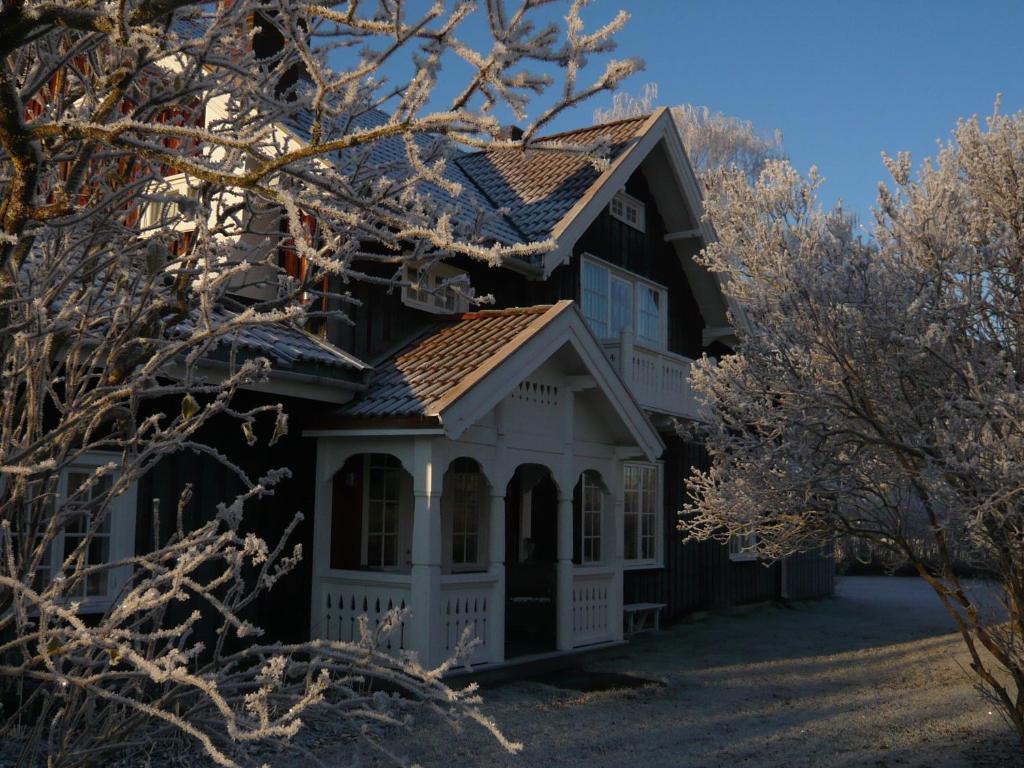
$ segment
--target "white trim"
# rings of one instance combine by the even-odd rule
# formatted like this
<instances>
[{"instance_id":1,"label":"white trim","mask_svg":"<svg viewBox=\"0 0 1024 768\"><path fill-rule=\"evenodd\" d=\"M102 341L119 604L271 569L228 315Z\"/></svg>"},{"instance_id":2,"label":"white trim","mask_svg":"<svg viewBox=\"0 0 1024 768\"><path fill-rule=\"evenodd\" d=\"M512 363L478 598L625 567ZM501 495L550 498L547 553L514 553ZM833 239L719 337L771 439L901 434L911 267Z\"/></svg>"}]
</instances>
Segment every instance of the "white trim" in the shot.
<instances>
[{"instance_id":1,"label":"white trim","mask_svg":"<svg viewBox=\"0 0 1024 768\"><path fill-rule=\"evenodd\" d=\"M426 266L424 275L424 268L418 265L408 264L403 267L403 275L404 283L401 289L401 300L406 306L435 314L460 314L469 310L473 291L469 284L467 272L444 262L435 262ZM445 282L465 276L465 292L449 286L443 287ZM411 285L425 282L417 291L421 296L415 296ZM444 306L451 299L451 307Z\"/></svg>"},{"instance_id":2,"label":"white trim","mask_svg":"<svg viewBox=\"0 0 1024 768\"><path fill-rule=\"evenodd\" d=\"M621 470L623 474L623 500L628 492L624 477L627 468L634 467L653 470L654 475L653 504L653 528L651 536L653 540L654 556L649 558L629 557L625 550L625 519L633 515L628 515L623 507L624 528L623 555L624 569L631 570L635 569L661 567L664 562L663 528L664 524L663 491L663 462L632 462L623 462ZM644 511L637 511L636 516L636 537L637 555L643 551L642 536Z\"/></svg>"},{"instance_id":3,"label":"white trim","mask_svg":"<svg viewBox=\"0 0 1024 768\"><path fill-rule=\"evenodd\" d=\"M614 195L608 206L609 213L613 218L642 233L646 232L645 219L646 213L645 204L640 200L630 195L623 190ZM628 214L631 209L634 213L635 220L631 221Z\"/></svg>"},{"instance_id":4,"label":"white trim","mask_svg":"<svg viewBox=\"0 0 1024 768\"><path fill-rule=\"evenodd\" d=\"M638 344L655 351L666 351L668 342L668 304L669 290L666 286L594 255L585 251L580 258L580 306L582 311L584 284L583 272L588 263L609 273L608 291L606 297L608 334L605 338L597 337L603 342L614 341L620 337L621 330L611 332L612 302L611 279L629 284L631 292L630 326L628 330L632 332ZM641 295L640 288L646 288L660 297L659 303L658 331L660 338L655 341L640 335Z\"/></svg>"},{"instance_id":5,"label":"white trim","mask_svg":"<svg viewBox=\"0 0 1024 768\"><path fill-rule=\"evenodd\" d=\"M135 529L137 513L137 483L133 481L127 490L113 498L107 512L109 523L109 539L108 562L114 562L132 557L135 553ZM94 613L107 611L131 577L131 565L125 565L107 570L107 585L106 594L102 596L66 596L69 601L79 602L79 613ZM67 497L67 476L71 471L88 471L120 460L121 453L93 451L81 455L61 469L57 492L59 500ZM51 578L58 567L64 562L63 549L65 533L62 529L51 544L49 570ZM106 475L114 482L120 477L120 470L116 469Z\"/></svg>"},{"instance_id":6,"label":"white trim","mask_svg":"<svg viewBox=\"0 0 1024 768\"><path fill-rule=\"evenodd\" d=\"M365 428L361 429L339 429L305 430L301 433L303 437L399 437L422 436L436 436L445 435L446 431L440 427L432 427L430 428L404 428L382 429Z\"/></svg>"}]
</instances>

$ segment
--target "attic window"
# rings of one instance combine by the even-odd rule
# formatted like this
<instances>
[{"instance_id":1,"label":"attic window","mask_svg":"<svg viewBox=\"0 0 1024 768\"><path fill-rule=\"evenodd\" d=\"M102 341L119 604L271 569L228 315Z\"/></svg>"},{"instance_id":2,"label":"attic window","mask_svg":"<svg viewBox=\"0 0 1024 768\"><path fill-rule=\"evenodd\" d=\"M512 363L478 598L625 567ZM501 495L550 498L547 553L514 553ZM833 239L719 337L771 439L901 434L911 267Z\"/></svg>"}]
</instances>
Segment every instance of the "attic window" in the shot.
<instances>
[{"instance_id":1,"label":"attic window","mask_svg":"<svg viewBox=\"0 0 1024 768\"><path fill-rule=\"evenodd\" d=\"M624 192L619 192L612 200L609 207L609 211L612 217L641 232L645 232L645 210L642 202Z\"/></svg>"},{"instance_id":2,"label":"attic window","mask_svg":"<svg viewBox=\"0 0 1024 768\"><path fill-rule=\"evenodd\" d=\"M469 311L469 299L473 294L463 271L444 263L435 263L428 266L420 266L410 265L405 268L405 278L410 284L402 287L402 301L408 306L439 314L451 314Z\"/></svg>"}]
</instances>

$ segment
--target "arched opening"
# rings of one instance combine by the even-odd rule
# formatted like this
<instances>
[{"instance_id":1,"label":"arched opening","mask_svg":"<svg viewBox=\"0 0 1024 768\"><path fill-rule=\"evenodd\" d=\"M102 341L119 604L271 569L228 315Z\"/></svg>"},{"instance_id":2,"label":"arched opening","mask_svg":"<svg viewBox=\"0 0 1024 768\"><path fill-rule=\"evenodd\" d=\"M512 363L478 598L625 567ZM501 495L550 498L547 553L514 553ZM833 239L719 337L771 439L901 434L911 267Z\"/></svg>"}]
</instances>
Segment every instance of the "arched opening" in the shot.
<instances>
[{"instance_id":1,"label":"arched opening","mask_svg":"<svg viewBox=\"0 0 1024 768\"><path fill-rule=\"evenodd\" d=\"M550 651L556 649L556 586L558 489L547 467L525 463L517 468L506 489L506 658Z\"/></svg>"},{"instance_id":2,"label":"arched opening","mask_svg":"<svg viewBox=\"0 0 1024 768\"><path fill-rule=\"evenodd\" d=\"M389 454L363 453L350 457L332 480L332 505L330 543L330 567L334 569L357 570L408 571L411 566L412 513L413 507L412 478L398 459Z\"/></svg>"},{"instance_id":3,"label":"arched opening","mask_svg":"<svg viewBox=\"0 0 1024 768\"><path fill-rule=\"evenodd\" d=\"M611 522L610 518L611 502L609 491L600 474L593 470L586 470L580 476L573 493L573 560L575 564L589 565L601 563L608 558L607 545Z\"/></svg>"},{"instance_id":4,"label":"arched opening","mask_svg":"<svg viewBox=\"0 0 1024 768\"><path fill-rule=\"evenodd\" d=\"M456 458L449 466L444 476L441 504L442 528L443 534L442 553L443 573L478 572L486 570L488 566L488 516L489 484L479 464L471 458Z\"/></svg>"}]
</instances>

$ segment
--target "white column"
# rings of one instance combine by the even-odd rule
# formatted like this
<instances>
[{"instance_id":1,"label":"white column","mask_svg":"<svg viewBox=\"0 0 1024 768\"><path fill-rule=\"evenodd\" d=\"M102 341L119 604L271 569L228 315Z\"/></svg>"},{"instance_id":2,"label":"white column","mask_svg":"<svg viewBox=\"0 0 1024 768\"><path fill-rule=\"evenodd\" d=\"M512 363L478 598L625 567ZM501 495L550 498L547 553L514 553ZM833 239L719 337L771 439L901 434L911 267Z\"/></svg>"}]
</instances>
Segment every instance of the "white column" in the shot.
<instances>
[{"instance_id":1,"label":"white column","mask_svg":"<svg viewBox=\"0 0 1024 768\"><path fill-rule=\"evenodd\" d=\"M612 635L612 639L618 641L623 639L623 619L624 555L624 493L623 470L621 463L613 460L611 464L613 476L607 479L613 501L609 548L610 559L613 572L611 593L609 601L609 625Z\"/></svg>"},{"instance_id":2,"label":"white column","mask_svg":"<svg viewBox=\"0 0 1024 768\"><path fill-rule=\"evenodd\" d=\"M495 489L491 491L488 527L489 533L489 573L495 580L491 595L488 619L488 636L487 641L490 651L491 662L500 662L504 660L505 633L505 564L506 497Z\"/></svg>"},{"instance_id":3,"label":"white column","mask_svg":"<svg viewBox=\"0 0 1024 768\"><path fill-rule=\"evenodd\" d=\"M621 377L627 386L632 390L635 384L633 377L634 369L633 365L634 347L634 336L632 330L624 327L620 332L620 350L619 371Z\"/></svg>"},{"instance_id":4,"label":"white column","mask_svg":"<svg viewBox=\"0 0 1024 768\"><path fill-rule=\"evenodd\" d=\"M558 501L557 540L556 607L557 611L556 646L558 650L569 650L573 648L573 602L572 597L573 565L572 561L573 547L573 524L572 489L570 486L567 497L564 492L560 493Z\"/></svg>"},{"instance_id":5,"label":"white column","mask_svg":"<svg viewBox=\"0 0 1024 768\"><path fill-rule=\"evenodd\" d=\"M321 589L322 578L329 569L331 552L330 552L333 494L333 475L340 467L336 442L328 439L321 438L317 440L315 478L314 527L312 559L311 619L310 638L325 637L324 616L325 599Z\"/></svg>"},{"instance_id":6,"label":"white column","mask_svg":"<svg viewBox=\"0 0 1024 768\"><path fill-rule=\"evenodd\" d=\"M428 667L441 663L441 625L439 613L441 604L441 519L440 508L443 469L435 465L432 455L432 441L420 437L415 443L413 475L414 504L411 577L411 602L412 622L410 647L419 654L420 663Z\"/></svg>"}]
</instances>

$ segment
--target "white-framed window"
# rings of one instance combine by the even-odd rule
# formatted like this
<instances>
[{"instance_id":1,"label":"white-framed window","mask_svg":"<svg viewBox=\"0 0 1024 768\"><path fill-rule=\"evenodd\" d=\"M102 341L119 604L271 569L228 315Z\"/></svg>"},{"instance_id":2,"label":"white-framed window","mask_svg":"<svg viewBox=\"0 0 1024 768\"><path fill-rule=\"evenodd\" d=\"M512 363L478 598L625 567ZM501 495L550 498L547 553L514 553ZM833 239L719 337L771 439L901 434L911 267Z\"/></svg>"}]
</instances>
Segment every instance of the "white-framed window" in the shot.
<instances>
[{"instance_id":1,"label":"white-framed window","mask_svg":"<svg viewBox=\"0 0 1024 768\"><path fill-rule=\"evenodd\" d=\"M591 470L583 473L581 481L581 560L583 564L600 562L602 558L602 542L605 492L597 476Z\"/></svg>"},{"instance_id":2,"label":"white-framed window","mask_svg":"<svg viewBox=\"0 0 1024 768\"><path fill-rule=\"evenodd\" d=\"M451 523L451 562L454 569L465 569L480 565L482 561L481 521L483 510L484 477L478 472L452 472L448 473L445 483L450 483Z\"/></svg>"},{"instance_id":3,"label":"white-framed window","mask_svg":"<svg viewBox=\"0 0 1024 768\"><path fill-rule=\"evenodd\" d=\"M758 559L757 548L757 537L755 531L749 531L739 534L733 534L728 541L729 555L731 561L749 561Z\"/></svg>"},{"instance_id":4,"label":"white-framed window","mask_svg":"<svg viewBox=\"0 0 1024 768\"><path fill-rule=\"evenodd\" d=\"M612 217L641 232L645 232L645 206L641 201L623 192L619 192L613 198L609 206L609 211Z\"/></svg>"},{"instance_id":5,"label":"white-framed window","mask_svg":"<svg viewBox=\"0 0 1024 768\"><path fill-rule=\"evenodd\" d=\"M468 281L467 273L448 264L439 262L426 266L407 265L405 269L405 279L409 284L402 287L402 301L408 306L439 314L454 314L468 311L473 294L473 290Z\"/></svg>"},{"instance_id":6,"label":"white-framed window","mask_svg":"<svg viewBox=\"0 0 1024 768\"><path fill-rule=\"evenodd\" d=\"M180 203L173 198L190 198L193 192L185 173L178 173L164 177L161 183L154 182L149 198L144 204L139 224L147 235L165 229L184 232L194 230L195 224L188 216L182 216Z\"/></svg>"},{"instance_id":7,"label":"white-framed window","mask_svg":"<svg viewBox=\"0 0 1024 768\"><path fill-rule=\"evenodd\" d=\"M626 463L623 468L624 528L624 557L628 564L658 564L660 556L661 505L660 500L660 466L656 464Z\"/></svg>"},{"instance_id":8,"label":"white-framed window","mask_svg":"<svg viewBox=\"0 0 1024 768\"><path fill-rule=\"evenodd\" d=\"M131 565L104 568L103 566L130 558L134 554L137 489L134 483L109 501L105 509L102 505L119 476L118 471L107 469L97 477L97 469L118 461L119 455L95 452L82 455L61 471L57 484L56 497L46 501L51 511L58 509L69 519L43 555L35 573L35 586L40 589L60 573L69 559L65 573L80 572L100 566L72 585L65 593L68 600L78 603L80 611L86 613L107 610L131 576Z\"/></svg>"},{"instance_id":9,"label":"white-framed window","mask_svg":"<svg viewBox=\"0 0 1024 768\"><path fill-rule=\"evenodd\" d=\"M398 567L400 494L401 466L396 460L386 454L370 454L364 465L364 510L363 563L368 568L389 569Z\"/></svg>"},{"instance_id":10,"label":"white-framed window","mask_svg":"<svg viewBox=\"0 0 1024 768\"><path fill-rule=\"evenodd\" d=\"M581 258L581 302L583 314L597 337L603 340L617 339L623 330L634 331L638 342L657 349L665 348L667 334L667 288L587 254Z\"/></svg>"}]
</instances>

